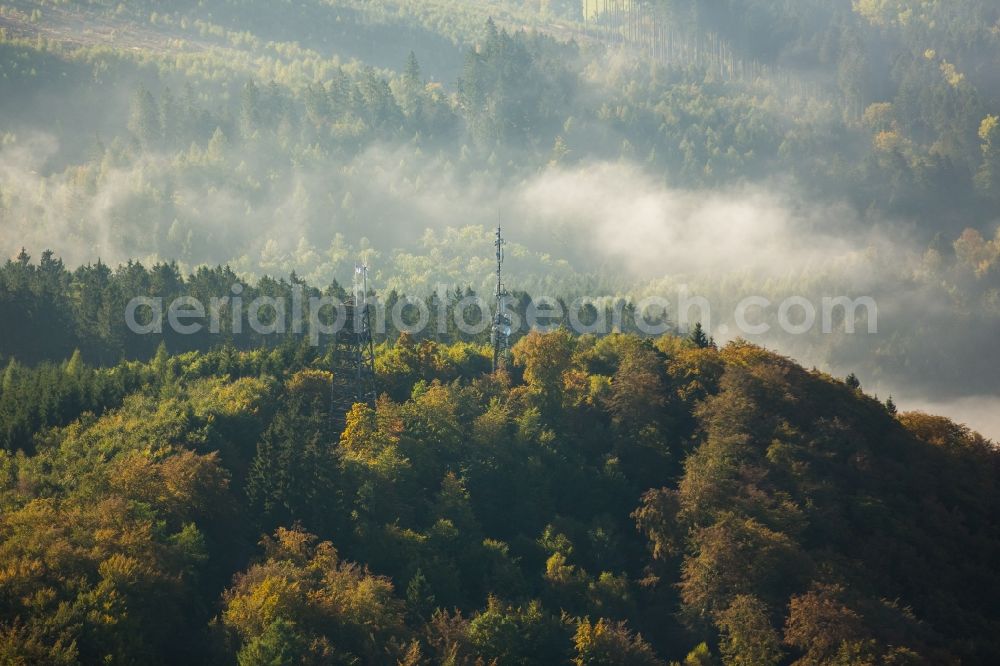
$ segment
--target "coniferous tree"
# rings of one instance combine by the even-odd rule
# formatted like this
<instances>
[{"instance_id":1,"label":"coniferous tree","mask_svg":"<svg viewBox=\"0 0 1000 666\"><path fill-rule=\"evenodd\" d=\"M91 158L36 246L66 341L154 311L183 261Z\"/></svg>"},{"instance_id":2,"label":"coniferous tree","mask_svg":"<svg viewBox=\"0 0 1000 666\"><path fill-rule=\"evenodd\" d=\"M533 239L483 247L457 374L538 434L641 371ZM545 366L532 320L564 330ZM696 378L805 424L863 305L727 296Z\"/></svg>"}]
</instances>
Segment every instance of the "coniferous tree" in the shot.
<instances>
[{"instance_id":1,"label":"coniferous tree","mask_svg":"<svg viewBox=\"0 0 1000 666\"><path fill-rule=\"evenodd\" d=\"M340 495L342 488L339 457L329 409L330 380L327 372L302 371L287 382L288 391L281 408L260 441L248 474L247 496L261 514L263 527L267 528L299 521L309 529L329 536L345 519Z\"/></svg>"},{"instance_id":2,"label":"coniferous tree","mask_svg":"<svg viewBox=\"0 0 1000 666\"><path fill-rule=\"evenodd\" d=\"M261 109L260 92L252 78L244 86L241 93L240 102L240 128L241 134L244 139L250 139L257 131L261 121Z\"/></svg>"},{"instance_id":3,"label":"coniferous tree","mask_svg":"<svg viewBox=\"0 0 1000 666\"><path fill-rule=\"evenodd\" d=\"M689 336L690 341L697 347L703 349L710 347L713 344L706 334L702 326L701 322L696 322L694 327Z\"/></svg>"},{"instance_id":4,"label":"coniferous tree","mask_svg":"<svg viewBox=\"0 0 1000 666\"><path fill-rule=\"evenodd\" d=\"M143 87L140 87L133 96L131 103L128 126L129 131L146 148L155 146L162 136L162 128L160 122L160 113L152 94Z\"/></svg>"},{"instance_id":5,"label":"coniferous tree","mask_svg":"<svg viewBox=\"0 0 1000 666\"><path fill-rule=\"evenodd\" d=\"M861 391L861 384L859 379L854 373L850 373L845 380L846 385L852 389L856 391Z\"/></svg>"}]
</instances>

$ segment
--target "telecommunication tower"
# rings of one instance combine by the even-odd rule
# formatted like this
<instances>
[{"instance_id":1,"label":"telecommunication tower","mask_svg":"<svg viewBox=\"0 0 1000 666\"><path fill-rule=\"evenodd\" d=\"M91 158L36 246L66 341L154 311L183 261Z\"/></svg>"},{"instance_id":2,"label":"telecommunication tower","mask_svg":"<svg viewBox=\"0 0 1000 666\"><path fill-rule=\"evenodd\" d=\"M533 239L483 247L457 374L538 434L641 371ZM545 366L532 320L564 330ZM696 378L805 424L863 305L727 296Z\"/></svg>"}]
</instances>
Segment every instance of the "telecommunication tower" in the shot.
<instances>
[{"instance_id":1,"label":"telecommunication tower","mask_svg":"<svg viewBox=\"0 0 1000 666\"><path fill-rule=\"evenodd\" d=\"M493 357L493 371L496 372L506 366L511 330L511 320L506 311L506 300L509 295L502 281L502 266L504 258L503 248L506 243L502 236L501 222L498 215L498 222L495 241L497 266L496 271L496 312L493 320L492 335Z\"/></svg>"},{"instance_id":2,"label":"telecommunication tower","mask_svg":"<svg viewBox=\"0 0 1000 666\"><path fill-rule=\"evenodd\" d=\"M362 403L374 408L376 404L376 389L374 363L374 345L371 326L371 307L368 301L368 266L363 263L355 266L353 293L344 304L344 324L335 334L332 357L333 384L332 389L332 416L337 433L342 433L346 423L346 415L356 403Z\"/></svg>"}]
</instances>

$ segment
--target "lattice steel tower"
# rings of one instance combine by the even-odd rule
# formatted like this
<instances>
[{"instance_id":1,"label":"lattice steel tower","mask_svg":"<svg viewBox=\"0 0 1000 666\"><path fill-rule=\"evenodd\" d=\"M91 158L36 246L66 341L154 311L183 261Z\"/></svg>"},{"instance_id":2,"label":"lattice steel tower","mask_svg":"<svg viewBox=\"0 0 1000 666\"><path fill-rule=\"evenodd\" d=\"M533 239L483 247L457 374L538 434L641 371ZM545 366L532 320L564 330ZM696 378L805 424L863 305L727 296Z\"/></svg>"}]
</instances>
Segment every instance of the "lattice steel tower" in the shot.
<instances>
[{"instance_id":1,"label":"lattice steel tower","mask_svg":"<svg viewBox=\"0 0 1000 666\"><path fill-rule=\"evenodd\" d=\"M374 365L374 345L371 326L371 306L368 302L368 267L364 263L355 267L353 293L344 304L345 315L344 324L335 335L332 353L332 371L334 376L332 390L332 416L337 432L342 433L346 423L346 415L356 403L362 403L374 408L377 398Z\"/></svg>"},{"instance_id":2,"label":"lattice steel tower","mask_svg":"<svg viewBox=\"0 0 1000 666\"><path fill-rule=\"evenodd\" d=\"M506 311L506 300L509 295L502 281L502 266L504 258L503 246L507 243L502 236L501 223L498 215L498 223L495 242L497 267L496 268L496 312L493 320L492 335L493 357L493 372L497 371L506 365L511 331L511 320Z\"/></svg>"}]
</instances>

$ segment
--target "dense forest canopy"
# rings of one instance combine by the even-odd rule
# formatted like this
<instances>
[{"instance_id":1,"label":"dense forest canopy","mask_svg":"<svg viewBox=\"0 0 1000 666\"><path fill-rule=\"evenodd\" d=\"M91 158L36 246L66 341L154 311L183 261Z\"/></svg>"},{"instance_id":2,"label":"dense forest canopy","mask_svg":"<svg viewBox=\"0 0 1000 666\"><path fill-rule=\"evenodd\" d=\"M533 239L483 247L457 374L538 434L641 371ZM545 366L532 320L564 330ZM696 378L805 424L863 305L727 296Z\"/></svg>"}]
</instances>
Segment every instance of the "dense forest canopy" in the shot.
<instances>
[{"instance_id":1,"label":"dense forest canopy","mask_svg":"<svg viewBox=\"0 0 1000 666\"><path fill-rule=\"evenodd\" d=\"M7 664L331 664L801 666L1000 663L1000 453L991 438L1000 438L1000 227L1000 6L993 0L180 0L0 0L0 365L0 662ZM296 327L314 312L295 312L290 332L260 334L229 301L220 330L135 332L126 316L133 300L347 298L359 260L371 267L370 286L383 312L407 301L424 305L431 318L419 332L393 322L373 336L376 400L341 409L342 371L332 339ZM508 239L504 266L509 306L521 318L544 299L616 321L608 331L582 335L564 310L550 332L517 328L507 362L492 372L491 330L460 331L454 315L491 318L490 305L464 305L495 290L493 233L499 216ZM777 325L790 298L822 313L831 296L877 304L796 333ZM764 298L759 334L739 326L739 303ZM636 319L653 296L669 303L651 316L666 331L650 334ZM691 321L683 304L690 296L712 304Z\"/></svg>"},{"instance_id":2,"label":"dense forest canopy","mask_svg":"<svg viewBox=\"0 0 1000 666\"><path fill-rule=\"evenodd\" d=\"M384 393L376 408L356 404L341 435L331 430L329 360L324 349L290 341L271 350L191 352L171 357L162 347L152 360L96 369L79 358L32 368L9 363L0 389L0 421L8 431L30 418L35 435L20 450L0 452L0 557L4 563L0 652L7 663L341 663L658 664L667 659L730 664L993 663L1000 655L995 597L998 592L997 448L966 428L924 413L897 413L856 387L742 342L719 348L687 338L577 337L562 332L526 335L514 346L511 373L489 374L489 349L479 344L401 340L379 354L377 373Z\"/></svg>"}]
</instances>

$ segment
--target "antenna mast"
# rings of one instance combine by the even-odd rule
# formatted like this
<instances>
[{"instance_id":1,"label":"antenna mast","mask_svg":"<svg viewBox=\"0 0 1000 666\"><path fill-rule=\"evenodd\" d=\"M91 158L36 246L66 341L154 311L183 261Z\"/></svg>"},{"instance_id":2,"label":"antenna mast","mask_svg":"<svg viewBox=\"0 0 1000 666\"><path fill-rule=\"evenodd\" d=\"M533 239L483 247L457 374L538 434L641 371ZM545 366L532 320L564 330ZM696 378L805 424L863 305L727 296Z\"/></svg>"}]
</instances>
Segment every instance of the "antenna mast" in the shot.
<instances>
[{"instance_id":1,"label":"antenna mast","mask_svg":"<svg viewBox=\"0 0 1000 666\"><path fill-rule=\"evenodd\" d=\"M371 326L370 306L368 302L368 266L364 262L355 266L353 293L344 304L346 317L342 328L336 333L333 352L333 374L332 413L335 426L340 434L346 424L346 414L357 402L375 408L377 398L374 364L374 345Z\"/></svg>"},{"instance_id":2,"label":"antenna mast","mask_svg":"<svg viewBox=\"0 0 1000 666\"><path fill-rule=\"evenodd\" d=\"M506 312L506 299L508 295L502 281L502 266L504 258L503 246L507 243L502 237L501 220L498 212L498 223L495 242L497 267L496 272L496 310L493 325L492 335L493 355L493 372L497 371L505 366L509 347L509 339L511 331L511 321Z\"/></svg>"}]
</instances>

